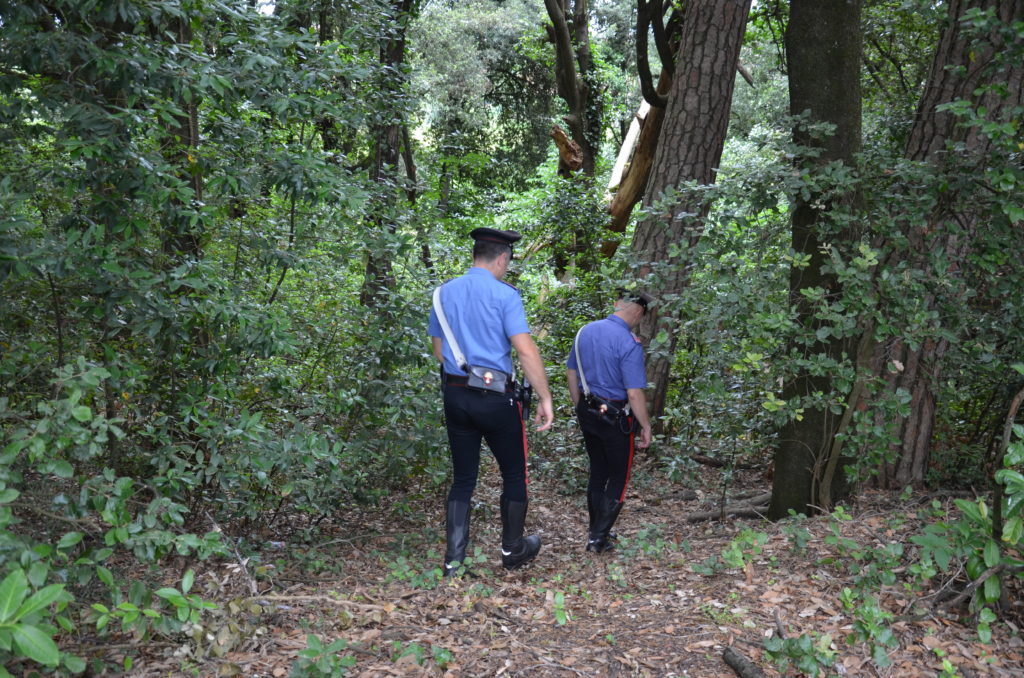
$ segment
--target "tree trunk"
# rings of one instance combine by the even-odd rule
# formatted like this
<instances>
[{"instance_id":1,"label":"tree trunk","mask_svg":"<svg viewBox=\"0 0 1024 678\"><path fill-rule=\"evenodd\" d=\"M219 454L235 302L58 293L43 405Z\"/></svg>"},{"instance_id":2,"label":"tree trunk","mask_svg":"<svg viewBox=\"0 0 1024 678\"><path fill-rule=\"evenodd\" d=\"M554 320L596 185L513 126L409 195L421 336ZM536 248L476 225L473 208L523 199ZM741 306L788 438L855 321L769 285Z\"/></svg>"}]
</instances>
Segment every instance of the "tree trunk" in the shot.
<instances>
[{"instance_id":1,"label":"tree trunk","mask_svg":"<svg viewBox=\"0 0 1024 678\"><path fill-rule=\"evenodd\" d=\"M794 129L794 140L799 146L820 148L820 154L813 162L817 167L835 161L849 162L860 148L861 126L860 67L861 53L860 0L793 0L790 5L790 20L785 34L791 115L809 115L811 123L827 122L835 125L835 132L823 139L812 137L802 125ZM841 419L825 406L805 406L801 420L793 418L780 428L775 453L773 493L769 516L774 519L786 517L790 509L808 514L831 498L835 469L842 467L829 456L840 452L832 443ZM851 240L849 233L823 235L827 206L817 194L795 201L791 225L793 250L809 262L804 266L790 266L790 305L797 310L797 319L803 330L802 335L830 329L816 317L816 307L802 291L809 288L823 288L828 299L841 295L840 284L834 275L826 272L830 257L823 247L827 241L844 251ZM803 373L793 375L784 386L781 398L789 403L819 393L833 393L832 376ZM838 362L852 354L853 337L837 337L826 331L825 336L809 346L794 341L789 352L809 357L821 353Z\"/></svg>"},{"instance_id":2,"label":"tree trunk","mask_svg":"<svg viewBox=\"0 0 1024 678\"><path fill-rule=\"evenodd\" d=\"M198 168L197 152L199 144L198 101L194 98L178 101L182 114L174 116L175 124L171 131L175 139L173 155L174 164L179 168L179 178L192 189L192 204L197 205L202 202L203 178ZM193 224L192 217L176 197L171 200L173 207L166 213L162 241L163 251L177 261L181 259L199 259L202 255L202 237ZM188 18L180 18L174 21L173 29L178 42L187 50L192 39L192 30Z\"/></svg>"},{"instance_id":3,"label":"tree trunk","mask_svg":"<svg viewBox=\"0 0 1024 678\"><path fill-rule=\"evenodd\" d=\"M751 0L696 0L686 4L673 81L669 93L662 130L643 203L645 208L660 202L666 189L672 190L687 182L712 185L720 160L729 118L738 57ZM678 311L672 300L688 284L692 252L700 238L709 205L698 196L682 193L663 208L659 216L646 219L637 225L631 248L638 261L640 275L648 276L647 287L661 300L645 316L639 332L650 342L648 381L653 383L651 412L657 417L664 409L670 367L678 335Z\"/></svg>"},{"instance_id":4,"label":"tree trunk","mask_svg":"<svg viewBox=\"0 0 1024 678\"><path fill-rule=\"evenodd\" d=\"M593 62L590 50L588 6L587 0L544 0L551 23L552 40L555 46L555 66L558 94L565 102L569 110L564 119L573 141L578 145L582 155L582 172L589 177L594 177L597 156L600 147L601 125L600 99L591 92L593 73Z\"/></svg>"},{"instance_id":5,"label":"tree trunk","mask_svg":"<svg viewBox=\"0 0 1024 678\"><path fill-rule=\"evenodd\" d=\"M376 126L374 155L370 178L377 187L377 194L370 211L372 222L364 280L359 301L363 306L380 307L388 291L394 287L390 246L397 228L392 213L397 199L398 171L403 126L397 110L386 114L382 111L381 116L386 120ZM380 97L382 101L398 101L404 84L401 67L405 59L406 32L413 0L392 0L392 16L394 23L381 51L384 80Z\"/></svg>"},{"instance_id":6,"label":"tree trunk","mask_svg":"<svg viewBox=\"0 0 1024 678\"><path fill-rule=\"evenodd\" d=\"M967 153L982 160L991 150L991 142L977 126L963 126L955 115L938 107L959 100L969 101L976 108L986 108L988 120L1012 122L1024 100L1024 66L1019 59L1002 60L1009 47L998 25L983 40L967 34L961 21L970 10L992 10L1004 27L1024 19L1024 0L950 0L948 16L917 111L904 156L911 160L930 163L942 171L955 155L946 150L954 143ZM878 346L872 363L876 375L885 380L891 394L902 388L910 397L911 414L899 423L893 463L883 464L877 480L882 487L900 487L923 484L929 463L936 411L934 386L942 375L942 361L950 345L947 332L954 328L941 327L942 314L938 314L930 337L915 347L898 339ZM906 255L913 268L932 269L931 259L938 256L949 264L943 275L959 280L980 224L976 214L962 210L969 200L947 200L938 207L925 224L908 228ZM963 296L943 300L933 293L926 300L928 310L939 310L941 303L965 303ZM997 91L983 87L997 82L1004 86ZM956 289L947 282L941 289Z\"/></svg>"},{"instance_id":7,"label":"tree trunk","mask_svg":"<svg viewBox=\"0 0 1024 678\"><path fill-rule=\"evenodd\" d=\"M640 124L640 130L630 158L623 171L614 196L608 208L611 219L608 229L619 234L625 231L634 206L642 199L647 185L657 148L666 109L651 106ZM656 90L661 96L667 93L672 83L667 71L663 69ZM614 255L618 244L614 241L608 241L602 244L602 254L607 257Z\"/></svg>"}]
</instances>

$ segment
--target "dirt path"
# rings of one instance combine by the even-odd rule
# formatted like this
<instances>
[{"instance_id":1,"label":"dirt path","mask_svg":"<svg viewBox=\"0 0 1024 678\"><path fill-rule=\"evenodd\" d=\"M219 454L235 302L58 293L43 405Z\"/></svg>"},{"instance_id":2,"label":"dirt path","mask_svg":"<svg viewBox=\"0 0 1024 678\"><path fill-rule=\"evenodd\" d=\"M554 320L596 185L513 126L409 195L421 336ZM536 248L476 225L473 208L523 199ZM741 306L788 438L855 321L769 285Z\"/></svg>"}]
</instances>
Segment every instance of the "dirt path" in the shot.
<instances>
[{"instance_id":1,"label":"dirt path","mask_svg":"<svg viewBox=\"0 0 1024 678\"><path fill-rule=\"evenodd\" d=\"M287 676L313 633L326 645L341 639L346 647L299 675L406 676L735 676L721 656L731 646L758 664L767 676L784 675L763 655L763 640L781 627L788 636L831 634L820 647L835 654L833 676L1024 676L1024 644L1010 624L995 624L992 645L982 645L973 629L942 617L891 625L897 644L886 651L892 666L876 667L868 644L847 645L845 638L866 624L839 602L843 589L854 585L848 569L850 554L827 542L834 531L863 545L903 544L919 523L914 510L881 495L865 495L848 510L853 519L840 522L823 517L787 527L750 519L690 524L680 517L710 504L639 469L616 529L623 539L617 553L597 555L584 553L585 510L581 495L567 496L544 477L532 477L529 529L541 532L545 546L536 562L517 572L505 572L498 563L497 474L487 467L475 497L471 549L480 548L480 562L471 566L474 576L435 585L444 540L441 498L397 501L374 512L352 512L341 531L323 538L318 549L293 543L278 545L277 552L293 556L293 565L269 563L276 551L269 549L262 565L221 564L198 579L218 583L207 595L234 611L235 632L225 619L209 621L208 638L224 637L224 656L190 660L182 650L154 648L134 664L132 675ZM880 606L898 616L911 602L899 581L884 589ZM746 543L745 567L728 569L721 561L724 547ZM248 601L251 585L258 585L258 614ZM244 575L261 569L268 574L254 582ZM945 658L959 673L941 674ZM714 563L712 574L699 573L701 563ZM754 487L759 479L750 475L745 482Z\"/></svg>"}]
</instances>

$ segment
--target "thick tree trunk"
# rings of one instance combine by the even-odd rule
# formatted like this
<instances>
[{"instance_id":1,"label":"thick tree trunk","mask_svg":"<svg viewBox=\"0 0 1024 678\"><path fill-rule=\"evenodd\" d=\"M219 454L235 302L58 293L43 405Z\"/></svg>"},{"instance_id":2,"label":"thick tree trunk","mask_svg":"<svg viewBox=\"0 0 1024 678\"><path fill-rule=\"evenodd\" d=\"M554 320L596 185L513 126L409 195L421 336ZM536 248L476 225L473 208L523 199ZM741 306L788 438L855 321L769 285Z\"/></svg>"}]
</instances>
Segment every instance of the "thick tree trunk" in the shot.
<instances>
[{"instance_id":1,"label":"thick tree trunk","mask_svg":"<svg viewBox=\"0 0 1024 678\"><path fill-rule=\"evenodd\" d=\"M660 203L665 192L688 182L712 184L720 160L728 124L738 56L750 6L750 0L696 0L686 4L673 81L669 93L661 135L643 203L645 207ZM708 204L697 196L687 196L663 206L662 215L645 220L637 225L631 248L639 263L641 275L650 275L649 287L662 301L649 311L639 331L650 340L664 333L660 339L652 342L647 377L652 385L652 413L656 416L664 410L670 366L678 337L678 312L671 301L688 283L693 249L701 237ZM692 220L680 215L697 215Z\"/></svg>"},{"instance_id":2,"label":"thick tree trunk","mask_svg":"<svg viewBox=\"0 0 1024 678\"><path fill-rule=\"evenodd\" d=\"M811 123L827 122L835 125L835 133L823 139L813 137L803 128L794 129L794 141L799 145L821 148L815 163L820 165L835 161L850 161L860 147L861 128L860 67L861 51L860 0L792 0L785 38L788 70L791 114L809 114ZM829 456L840 451L832 445L841 418L824 406L804 407L802 419L792 419L780 428L776 447L772 502L769 514L772 519L787 517L789 509L809 514L829 496L837 465ZM798 319L805 333L816 332L823 323L815 317L815 306L802 291L809 288L824 288L827 298L835 298L842 292L835 276L826 272L830 259L823 246L827 239L842 249L851 238L845 233L822 235L826 206L817 195L795 203L791 224L793 249L810 263L790 268L790 305L797 309ZM829 393L834 389L829 375L816 376L804 373L795 375L783 386L782 399L789 402L818 393ZM791 353L824 354L837 362L852 354L853 338L829 336L808 346L797 342L789 348Z\"/></svg>"},{"instance_id":3,"label":"thick tree trunk","mask_svg":"<svg viewBox=\"0 0 1024 678\"><path fill-rule=\"evenodd\" d=\"M941 105L960 100L970 101L975 107L986 109L988 120L1011 122L1024 101L1024 68L1019 59L1006 63L1001 61L1008 48L998 26L984 40L967 34L961 21L969 10L992 10L1004 27L1024 19L1024 0L950 0L947 19L911 131L905 155L910 160L927 162L942 170L952 155L947 150L951 142L978 159L991 151L990 141L978 127L963 126L952 112L940 110ZM883 488L923 484L929 463L936 411L934 387L942 374L942 363L950 344L942 325L936 324L931 336L917 346L898 340L878 345L872 368L893 393L902 388L910 397L911 413L897 425L898 443L891 456L896 460L881 467L878 482ZM963 209L966 200L958 200L956 206L941 205L923 225L917 225L904 234L908 238L907 257L914 268L931 269L930 260L937 255L949 265L945 275L960 279L979 226L977 215ZM931 294L925 303L928 310L938 310L942 303L964 303L965 298L941 299ZM983 86L1001 82L1000 93ZM943 289L956 289L956 285L943 285ZM936 314L936 322L941 324L942 314Z\"/></svg>"}]
</instances>

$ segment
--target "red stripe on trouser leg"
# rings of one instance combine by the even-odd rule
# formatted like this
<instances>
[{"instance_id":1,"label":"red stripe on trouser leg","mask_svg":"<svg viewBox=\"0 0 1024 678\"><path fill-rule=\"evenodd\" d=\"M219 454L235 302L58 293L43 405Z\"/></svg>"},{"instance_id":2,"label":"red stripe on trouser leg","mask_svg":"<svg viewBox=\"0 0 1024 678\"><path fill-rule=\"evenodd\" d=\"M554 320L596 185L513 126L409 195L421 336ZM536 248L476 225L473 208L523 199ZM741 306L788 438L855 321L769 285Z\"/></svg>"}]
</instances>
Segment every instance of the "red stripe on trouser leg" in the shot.
<instances>
[{"instance_id":1,"label":"red stripe on trouser leg","mask_svg":"<svg viewBox=\"0 0 1024 678\"><path fill-rule=\"evenodd\" d=\"M629 419L630 424L629 445L629 453L627 465L625 483L624 481L622 492L619 498L619 502L624 502L629 481L631 474L632 461L634 456L635 438L635 431L633 431L633 419L631 416Z\"/></svg>"},{"instance_id":2,"label":"red stripe on trouser leg","mask_svg":"<svg viewBox=\"0 0 1024 678\"><path fill-rule=\"evenodd\" d=\"M523 419L523 407L522 402L517 402L517 407L521 424L523 451L524 483L528 486L528 445L526 431L526 423Z\"/></svg>"}]
</instances>

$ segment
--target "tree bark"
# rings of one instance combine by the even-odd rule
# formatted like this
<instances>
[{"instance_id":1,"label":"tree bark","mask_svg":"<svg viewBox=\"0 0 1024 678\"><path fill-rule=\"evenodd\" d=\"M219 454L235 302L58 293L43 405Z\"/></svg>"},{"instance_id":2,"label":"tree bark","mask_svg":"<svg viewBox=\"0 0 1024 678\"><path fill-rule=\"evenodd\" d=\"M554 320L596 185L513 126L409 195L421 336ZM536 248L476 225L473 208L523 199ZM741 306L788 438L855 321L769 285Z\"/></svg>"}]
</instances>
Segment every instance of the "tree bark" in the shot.
<instances>
[{"instance_id":1,"label":"tree bark","mask_svg":"<svg viewBox=\"0 0 1024 678\"><path fill-rule=\"evenodd\" d=\"M645 208L659 203L662 211L638 224L632 242L632 251L638 261L638 274L648 277L646 284L661 301L645 315L639 332L650 342L648 381L653 384L651 412L655 417L664 410L671 361L678 337L678 310L671 301L688 283L693 249L699 241L709 204L698 196L681 194L662 205L662 195L688 182L712 184L720 160L729 118L739 52L751 0L696 0L686 4L673 80L669 93L664 122L643 203Z\"/></svg>"},{"instance_id":2,"label":"tree bark","mask_svg":"<svg viewBox=\"0 0 1024 678\"><path fill-rule=\"evenodd\" d=\"M194 97L187 101L183 100L177 102L184 113L174 116L175 124L171 130L176 142L173 154L176 166L180 168L179 177L192 189L192 205L201 204L203 191L203 178L197 163L199 141L198 102ZM202 255L202 236L192 224L191 215L184 210L180 200L175 197L171 200L175 208L168 210L162 239L163 251L176 259L199 259ZM188 18L177 18L173 27L178 43L187 49L192 39L192 30Z\"/></svg>"},{"instance_id":3,"label":"tree bark","mask_svg":"<svg viewBox=\"0 0 1024 678\"><path fill-rule=\"evenodd\" d=\"M794 129L794 140L799 146L820 148L820 155L811 162L817 167L835 161L849 162L860 148L861 126L860 69L861 53L860 0L791 0L789 24L785 34L791 115L809 115L811 123L833 123L836 132L824 138L813 137L802 125ZM793 418L780 428L775 452L773 494L769 516L773 519L786 517L790 509L809 515L823 505L822 487L828 497L838 464L829 458L840 420L827 406L806 406L801 419ZM835 275L826 272L830 258L824 247L826 239L844 251L851 240L849 232L824 236L822 231L829 205L824 205L818 195L795 201L791 224L792 248L808 262L806 266L790 266L790 305L796 309L802 335L828 329L815 315L815 306L802 291L809 288L824 288L827 298L837 298L842 291ZM783 387L782 399L790 403L813 394L834 392L831 375L814 375L804 372L792 376ZM825 355L838 362L852 354L853 338L828 335L808 346L797 341L790 346L790 355Z\"/></svg>"},{"instance_id":4,"label":"tree bark","mask_svg":"<svg viewBox=\"0 0 1024 678\"><path fill-rule=\"evenodd\" d=\"M591 93L591 80L593 76L593 59L590 51L588 5L587 0L544 0L551 23L552 40L555 46L555 69L558 94L565 102L569 110L564 119L573 141L579 146L582 157L581 169L586 176L593 177L596 169L596 158L600 148L601 120L600 100Z\"/></svg>"},{"instance_id":5,"label":"tree bark","mask_svg":"<svg viewBox=\"0 0 1024 678\"><path fill-rule=\"evenodd\" d=\"M609 230L620 233L625 231L630 216L635 205L642 200L647 185L657 148L666 109L651 106L641 124L641 128L631 157L624 170L614 196L608 208L611 219ZM671 85L671 78L667 71L663 70L657 86L657 91L662 94L667 94ZM602 254L609 257L614 254L616 247L614 242L602 244Z\"/></svg>"},{"instance_id":6,"label":"tree bark","mask_svg":"<svg viewBox=\"0 0 1024 678\"><path fill-rule=\"evenodd\" d=\"M992 10L1003 26L1024 20L1024 0L950 0L947 21L936 51L904 155L907 159L931 164L940 170L947 169L953 154L947 151L952 143L976 158L983 159L991 150L991 141L978 127L965 126L950 112L939 107L962 99L987 110L987 119L1011 123L1024 100L1024 65L1018 60L995 67L1009 46L997 27L981 41L967 34L961 21L970 10ZM877 480L882 487L893 488L923 484L929 464L936 411L935 385L942 376L942 363L951 343L939 312L930 336L917 346L898 339L878 345L873 362L874 373L884 380L890 393L903 389L910 397L910 414L898 424L897 434L899 441L891 455L896 461L882 465ZM950 263L944 275L959 280L980 224L976 214L962 208L966 200L942 202L925 224L907 228L906 256L913 268L932 269L931 257L939 257ZM964 298L942 299L931 293L925 301L928 310L938 310L943 303L964 303ZM1001 82L1001 93L982 86ZM889 370L889 366L902 365L902 369ZM946 283L944 290L957 287ZM946 224L957 224L951 230Z\"/></svg>"},{"instance_id":7,"label":"tree bark","mask_svg":"<svg viewBox=\"0 0 1024 678\"><path fill-rule=\"evenodd\" d=\"M371 232L363 285L360 295L360 304L370 307L380 307L388 291L394 287L391 258L388 245L397 230L391 213L397 199L398 171L403 126L397 111L392 111L376 126L374 158L370 176L371 181L377 185L377 196L371 209ZM404 83L401 68L405 58L406 32L413 0L392 0L393 26L382 47L380 60L386 77L380 99L388 101L397 100Z\"/></svg>"}]
</instances>

